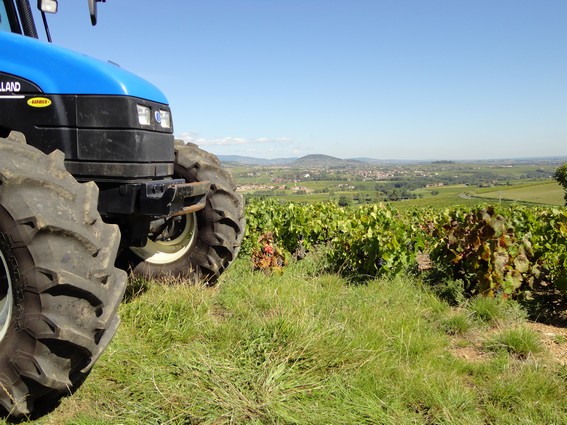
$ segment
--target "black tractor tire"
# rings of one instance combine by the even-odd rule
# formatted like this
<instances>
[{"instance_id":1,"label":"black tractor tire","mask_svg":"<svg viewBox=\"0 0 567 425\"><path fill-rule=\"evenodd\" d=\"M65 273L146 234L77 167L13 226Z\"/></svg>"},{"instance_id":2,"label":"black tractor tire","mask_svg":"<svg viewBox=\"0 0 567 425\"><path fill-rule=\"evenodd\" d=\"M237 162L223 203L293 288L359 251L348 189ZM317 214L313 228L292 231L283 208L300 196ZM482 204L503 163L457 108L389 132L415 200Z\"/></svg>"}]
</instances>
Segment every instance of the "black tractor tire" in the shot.
<instances>
[{"instance_id":1,"label":"black tractor tire","mask_svg":"<svg viewBox=\"0 0 567 425\"><path fill-rule=\"evenodd\" d=\"M187 182L210 181L211 187L207 197L205 208L185 216L179 222L180 231L175 239L163 241L153 241L149 239L144 248L129 248L129 265L134 275L151 279L166 277L172 277L187 280L193 283L202 282L212 285L236 257L239 252L245 229L244 206L242 196L236 192L236 186L230 172L222 167L220 162L216 156L201 149L197 145L176 140L175 145L175 159L174 178L184 178Z\"/></svg>"},{"instance_id":2,"label":"black tractor tire","mask_svg":"<svg viewBox=\"0 0 567 425\"><path fill-rule=\"evenodd\" d=\"M72 394L83 382L116 331L119 321L117 311L125 290L127 274L114 266L120 239L118 226L104 224L97 210L98 189L94 183L78 183L64 168L64 155L59 150L47 155L30 146L3 139L0 143L0 415L13 420L40 416L53 410L64 396Z\"/></svg>"}]
</instances>

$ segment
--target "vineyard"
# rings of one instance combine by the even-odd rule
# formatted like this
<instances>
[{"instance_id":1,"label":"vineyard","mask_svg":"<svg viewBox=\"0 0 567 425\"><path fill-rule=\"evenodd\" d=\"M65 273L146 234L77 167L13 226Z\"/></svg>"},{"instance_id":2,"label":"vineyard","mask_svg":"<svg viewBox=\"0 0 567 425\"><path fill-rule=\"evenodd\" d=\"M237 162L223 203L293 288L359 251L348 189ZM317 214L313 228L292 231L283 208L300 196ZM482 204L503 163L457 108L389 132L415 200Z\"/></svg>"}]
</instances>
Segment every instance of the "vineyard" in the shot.
<instances>
[{"instance_id":1,"label":"vineyard","mask_svg":"<svg viewBox=\"0 0 567 425\"><path fill-rule=\"evenodd\" d=\"M292 256L302 258L304 253L316 247L325 247L328 268L356 282L379 276L392 276L404 273L418 273L434 284L447 281L458 282L466 295L480 294L493 297L512 297L526 300L549 299L563 299L567 293L567 210L559 207L489 206L440 209L424 208L399 211L389 206L376 204L359 207L341 207L331 203L301 204L280 202L269 198L252 200L247 205L247 234L242 249L243 254L251 255L255 268L269 272L282 269Z\"/></svg>"}]
</instances>

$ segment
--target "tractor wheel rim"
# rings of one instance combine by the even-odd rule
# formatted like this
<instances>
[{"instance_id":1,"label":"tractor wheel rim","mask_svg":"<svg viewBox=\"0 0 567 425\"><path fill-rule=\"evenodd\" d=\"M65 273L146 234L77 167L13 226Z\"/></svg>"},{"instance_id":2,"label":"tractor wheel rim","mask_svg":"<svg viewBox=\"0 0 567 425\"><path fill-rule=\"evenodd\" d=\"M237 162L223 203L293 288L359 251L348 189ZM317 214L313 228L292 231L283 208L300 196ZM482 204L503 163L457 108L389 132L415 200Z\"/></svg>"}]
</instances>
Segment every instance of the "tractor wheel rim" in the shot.
<instances>
[{"instance_id":1,"label":"tractor wheel rim","mask_svg":"<svg viewBox=\"0 0 567 425\"><path fill-rule=\"evenodd\" d=\"M14 298L13 300L12 280L10 270L4 255L2 251L0 251L0 294L2 294L2 298L0 298L0 342L3 340L9 328L12 316L13 306Z\"/></svg>"},{"instance_id":2,"label":"tractor wheel rim","mask_svg":"<svg viewBox=\"0 0 567 425\"><path fill-rule=\"evenodd\" d=\"M184 216L183 227L179 235L172 239L163 241L153 241L148 239L146 246L142 247L131 247L130 249L139 257L145 261L152 264L168 264L178 260L186 255L193 245L196 239L197 227L196 213L192 213Z\"/></svg>"}]
</instances>

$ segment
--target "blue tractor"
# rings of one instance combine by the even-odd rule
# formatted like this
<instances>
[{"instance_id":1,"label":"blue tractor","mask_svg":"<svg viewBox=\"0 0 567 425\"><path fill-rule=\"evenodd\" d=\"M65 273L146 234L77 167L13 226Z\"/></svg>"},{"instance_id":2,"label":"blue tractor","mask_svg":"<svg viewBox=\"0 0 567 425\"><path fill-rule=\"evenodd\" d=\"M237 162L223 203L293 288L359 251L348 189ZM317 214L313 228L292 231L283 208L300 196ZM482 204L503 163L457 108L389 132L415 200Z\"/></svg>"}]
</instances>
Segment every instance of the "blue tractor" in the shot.
<instances>
[{"instance_id":1,"label":"blue tractor","mask_svg":"<svg viewBox=\"0 0 567 425\"><path fill-rule=\"evenodd\" d=\"M116 331L119 321L117 311L126 287L127 273L146 278L171 277L213 283L238 254L245 227L242 197L236 193L234 181L215 156L193 145L174 140L172 115L166 98L158 88L112 63L96 60L39 40L29 0L0 0L0 415L14 419L39 416L54 409L62 397L73 393L82 383ZM57 0L38 0L38 6L48 39L50 34L44 14L57 12ZM88 0L91 20L95 25L97 0Z\"/></svg>"}]
</instances>

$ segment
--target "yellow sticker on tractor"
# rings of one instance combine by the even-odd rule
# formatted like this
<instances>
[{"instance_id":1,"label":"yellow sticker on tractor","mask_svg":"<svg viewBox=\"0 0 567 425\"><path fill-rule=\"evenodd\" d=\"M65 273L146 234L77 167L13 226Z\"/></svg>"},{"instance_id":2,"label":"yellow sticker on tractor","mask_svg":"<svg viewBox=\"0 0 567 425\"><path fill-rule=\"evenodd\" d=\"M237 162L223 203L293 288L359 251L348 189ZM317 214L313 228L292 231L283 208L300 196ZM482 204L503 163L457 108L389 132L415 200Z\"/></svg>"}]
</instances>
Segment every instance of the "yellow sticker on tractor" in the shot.
<instances>
[{"instance_id":1,"label":"yellow sticker on tractor","mask_svg":"<svg viewBox=\"0 0 567 425\"><path fill-rule=\"evenodd\" d=\"M42 97L33 97L28 100L27 103L30 106L38 108L49 107L52 103L50 99Z\"/></svg>"}]
</instances>

